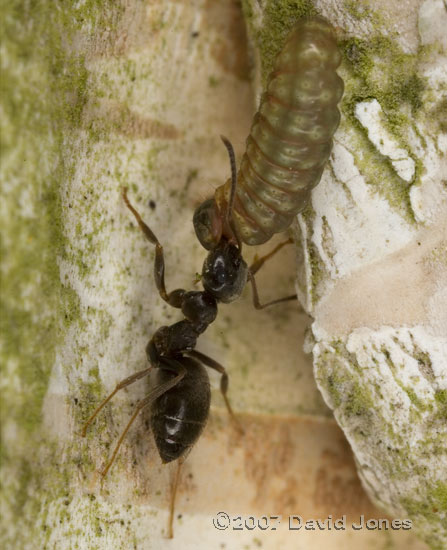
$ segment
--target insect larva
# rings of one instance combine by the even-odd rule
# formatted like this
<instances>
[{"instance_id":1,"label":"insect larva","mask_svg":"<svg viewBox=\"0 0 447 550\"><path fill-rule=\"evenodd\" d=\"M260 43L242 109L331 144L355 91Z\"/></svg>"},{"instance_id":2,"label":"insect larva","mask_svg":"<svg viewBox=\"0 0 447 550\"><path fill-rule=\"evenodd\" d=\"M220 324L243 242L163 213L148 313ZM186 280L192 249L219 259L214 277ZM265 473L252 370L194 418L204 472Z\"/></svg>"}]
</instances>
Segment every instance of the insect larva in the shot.
<instances>
[{"instance_id":1,"label":"insect larva","mask_svg":"<svg viewBox=\"0 0 447 550\"><path fill-rule=\"evenodd\" d=\"M246 142L246 151L241 161L233 210L233 228L225 227L224 213L229 202L231 179L216 190L214 198L204 202L194 213L194 223L199 241L208 249L225 233L230 239L235 231L240 240L250 245L261 244L269 240L274 233L284 231L291 223L296 214L304 209L309 199L311 190L318 184L332 148L332 137L339 124L340 114L337 105L343 95L343 81L335 72L341 60L341 55L337 47L334 31L330 23L320 16L298 21L289 35L282 50L277 57Z\"/></svg>"}]
</instances>

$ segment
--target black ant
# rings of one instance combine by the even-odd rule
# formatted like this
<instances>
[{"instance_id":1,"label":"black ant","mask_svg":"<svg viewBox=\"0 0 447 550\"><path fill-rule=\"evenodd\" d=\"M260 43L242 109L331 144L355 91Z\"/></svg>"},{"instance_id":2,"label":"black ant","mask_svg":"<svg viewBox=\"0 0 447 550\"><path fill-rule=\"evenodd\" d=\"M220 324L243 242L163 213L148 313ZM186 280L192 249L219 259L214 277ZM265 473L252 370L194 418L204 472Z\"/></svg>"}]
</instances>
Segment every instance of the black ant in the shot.
<instances>
[{"instance_id":1,"label":"black ant","mask_svg":"<svg viewBox=\"0 0 447 550\"><path fill-rule=\"evenodd\" d=\"M173 307L180 309L186 318L170 326L164 326L157 330L147 345L146 353L150 366L121 381L110 395L104 399L84 425L81 436L85 436L88 427L97 415L118 391L149 374L152 369L156 369L156 385L149 395L136 404L134 413L122 433L109 461L100 474L106 476L130 427L142 409L151 405L150 422L157 448L163 463L179 460L171 498L168 538L172 538L172 527L175 497L181 464L199 437L207 421L210 407L210 383L205 367L213 369L221 374L220 388L229 414L239 431L243 432L232 410L227 396L228 378L225 368L213 359L195 350L197 339L216 318L218 302L229 303L240 297L248 278L252 285L254 306L259 309L284 301L296 299L296 295L290 296L264 304L260 304L254 276L266 261L286 244L291 243L291 238L277 245L271 252L248 267L242 256L242 244L234 228L232 213L237 180L234 151L230 142L221 135L230 157L232 180L230 196L225 212L216 212L215 202L211 199L213 212L212 226L208 225L210 201L205 201L194 213L194 225L201 242L205 240L210 251L203 265L201 281L204 291L189 291L178 289L168 293L165 286L165 266L163 248L155 235L129 201L126 188L122 193L123 199L146 237L156 248L154 271L156 285L162 299ZM208 231L211 236L204 236Z\"/></svg>"}]
</instances>

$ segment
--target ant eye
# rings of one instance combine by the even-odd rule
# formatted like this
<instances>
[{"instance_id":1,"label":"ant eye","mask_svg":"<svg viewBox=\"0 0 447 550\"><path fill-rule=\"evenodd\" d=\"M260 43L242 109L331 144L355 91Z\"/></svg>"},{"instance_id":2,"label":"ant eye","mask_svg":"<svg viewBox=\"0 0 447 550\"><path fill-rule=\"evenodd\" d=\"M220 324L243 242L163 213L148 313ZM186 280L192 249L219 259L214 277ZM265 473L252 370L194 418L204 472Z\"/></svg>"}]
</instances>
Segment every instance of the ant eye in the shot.
<instances>
[{"instance_id":1,"label":"ant eye","mask_svg":"<svg viewBox=\"0 0 447 550\"><path fill-rule=\"evenodd\" d=\"M216 204L214 199L208 199L199 206L195 211L193 218L193 222L196 235L199 241L205 249L210 250L216 246L221 239L222 229L222 221Z\"/></svg>"}]
</instances>

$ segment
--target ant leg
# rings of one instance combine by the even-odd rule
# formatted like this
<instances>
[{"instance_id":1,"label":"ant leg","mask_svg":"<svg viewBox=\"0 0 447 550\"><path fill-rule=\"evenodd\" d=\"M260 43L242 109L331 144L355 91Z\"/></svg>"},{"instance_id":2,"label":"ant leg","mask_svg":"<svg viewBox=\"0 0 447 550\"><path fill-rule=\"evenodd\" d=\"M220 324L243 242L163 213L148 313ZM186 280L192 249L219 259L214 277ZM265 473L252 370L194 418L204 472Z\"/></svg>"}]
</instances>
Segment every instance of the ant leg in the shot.
<instances>
[{"instance_id":1,"label":"ant leg","mask_svg":"<svg viewBox=\"0 0 447 550\"><path fill-rule=\"evenodd\" d=\"M197 359L201 362L206 366L215 370L221 374L220 389L227 409L231 419L242 434L244 431L231 407L227 394L229 381L227 372L223 366L218 363L213 359L202 353L196 350L192 350L187 352L188 355Z\"/></svg>"},{"instance_id":2,"label":"ant leg","mask_svg":"<svg viewBox=\"0 0 447 550\"><path fill-rule=\"evenodd\" d=\"M258 292L257 287L253 273L248 269L248 278L252 286L253 296L253 304L256 309L263 309L272 305L278 304L279 303L288 301L297 300L297 296L296 294L277 299L264 304L261 304L259 300L259 296Z\"/></svg>"},{"instance_id":3,"label":"ant leg","mask_svg":"<svg viewBox=\"0 0 447 550\"><path fill-rule=\"evenodd\" d=\"M171 495L169 513L168 525L167 534L167 538L172 539L173 537L173 524L175 507L175 503L180 475L181 467L183 463L182 456L177 461L177 466L174 479L172 484L171 491Z\"/></svg>"},{"instance_id":4,"label":"ant leg","mask_svg":"<svg viewBox=\"0 0 447 550\"><path fill-rule=\"evenodd\" d=\"M88 428L97 415L103 408L113 397L118 391L126 387L134 382L139 379L147 375L153 367L151 366L130 376L124 379L117 385L112 393L102 401L100 405L96 408L94 412L86 422L83 427L81 434L82 437L85 437Z\"/></svg>"},{"instance_id":5,"label":"ant leg","mask_svg":"<svg viewBox=\"0 0 447 550\"><path fill-rule=\"evenodd\" d=\"M297 299L297 294L285 297L269 302L265 304L261 304L259 300L259 296L256 283L254 276L265 263L265 262L271 258L284 246L293 242L293 239L290 238L280 243L270 252L264 256L256 260L250 267L248 271L248 277L252 286L253 296L253 304L256 309L263 309L272 305L283 302Z\"/></svg>"},{"instance_id":6,"label":"ant leg","mask_svg":"<svg viewBox=\"0 0 447 550\"><path fill-rule=\"evenodd\" d=\"M278 251L282 249L285 245L293 243L293 239L291 238L278 244L274 249L264 256L255 260L249 269L252 274L256 274L259 269L264 265L266 261L273 257Z\"/></svg>"},{"instance_id":7,"label":"ant leg","mask_svg":"<svg viewBox=\"0 0 447 550\"><path fill-rule=\"evenodd\" d=\"M115 459L119 449L129 429L141 410L152 403L152 402L179 383L186 373L186 368L178 362L170 361L169 365L170 369L178 371L175 377L154 389L146 398L137 403L135 412L134 413L123 431L113 452L110 460L101 473L102 477L105 477Z\"/></svg>"},{"instance_id":8,"label":"ant leg","mask_svg":"<svg viewBox=\"0 0 447 550\"><path fill-rule=\"evenodd\" d=\"M130 202L127 196L127 188L123 188L122 193L122 197L126 205L134 216L140 228L143 232L146 238L156 247L156 251L154 267L154 276L157 288L162 299L172 306L177 308L181 307L181 297L184 292L183 290L176 290L168 294L165 285L165 266L163 248L156 236L149 227L142 219L140 215Z\"/></svg>"}]
</instances>

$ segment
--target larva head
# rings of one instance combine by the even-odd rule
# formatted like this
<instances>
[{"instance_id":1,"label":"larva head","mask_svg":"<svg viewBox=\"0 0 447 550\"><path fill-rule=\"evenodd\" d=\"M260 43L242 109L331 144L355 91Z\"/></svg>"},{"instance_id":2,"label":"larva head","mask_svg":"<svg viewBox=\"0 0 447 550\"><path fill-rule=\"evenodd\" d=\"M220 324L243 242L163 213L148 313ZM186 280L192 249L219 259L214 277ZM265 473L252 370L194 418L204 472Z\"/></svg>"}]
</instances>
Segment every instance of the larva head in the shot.
<instances>
[{"instance_id":1,"label":"larva head","mask_svg":"<svg viewBox=\"0 0 447 550\"><path fill-rule=\"evenodd\" d=\"M199 241L206 250L211 250L217 246L221 239L222 235L223 219L215 200L212 198L205 201L195 210L193 218L193 223L196 235Z\"/></svg>"}]
</instances>

